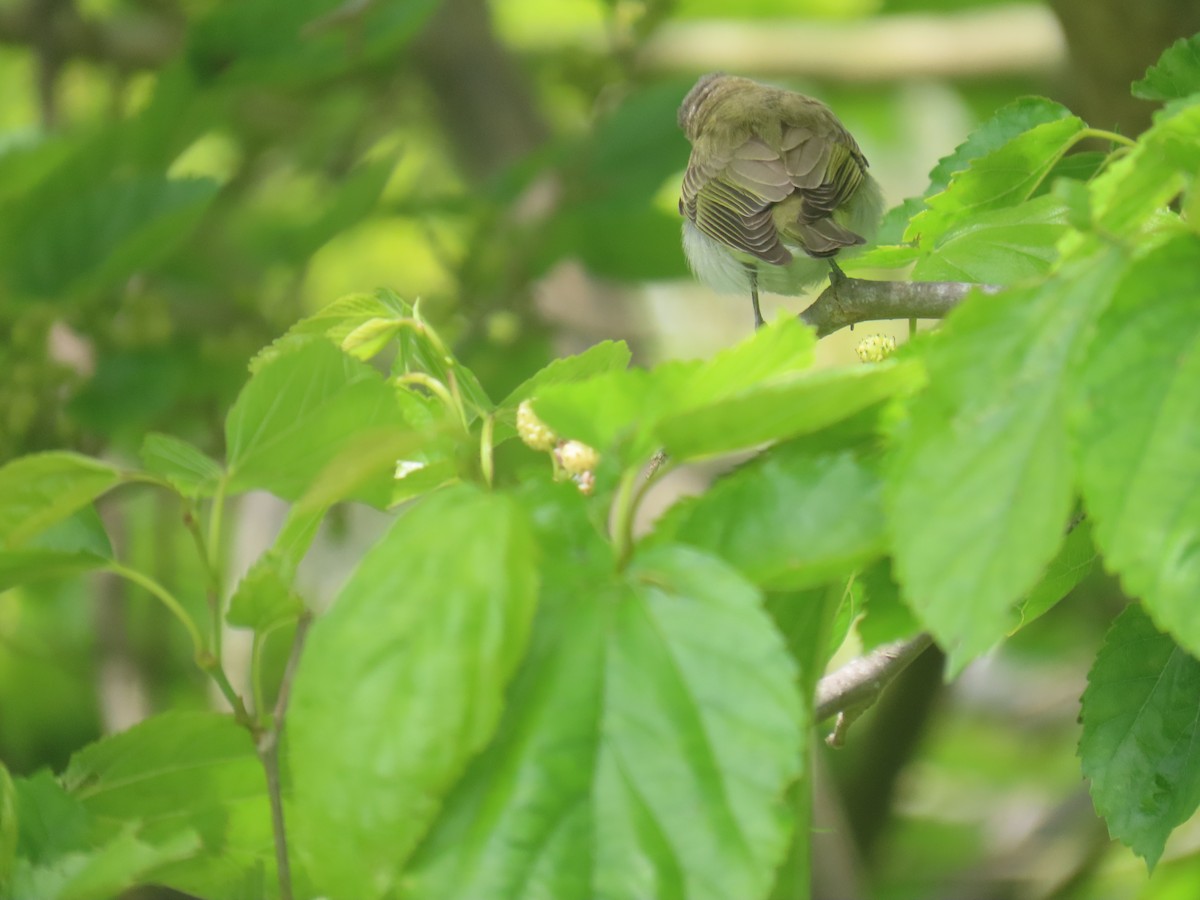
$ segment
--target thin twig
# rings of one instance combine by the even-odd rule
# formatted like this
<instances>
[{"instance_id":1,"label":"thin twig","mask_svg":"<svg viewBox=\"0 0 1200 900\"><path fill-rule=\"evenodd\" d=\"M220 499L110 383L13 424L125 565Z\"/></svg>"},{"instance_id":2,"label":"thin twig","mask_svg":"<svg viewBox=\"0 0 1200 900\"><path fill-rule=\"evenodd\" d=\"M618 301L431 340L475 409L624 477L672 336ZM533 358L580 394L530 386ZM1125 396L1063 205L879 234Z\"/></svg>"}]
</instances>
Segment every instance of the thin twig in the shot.
<instances>
[{"instance_id":1,"label":"thin twig","mask_svg":"<svg viewBox=\"0 0 1200 900\"><path fill-rule=\"evenodd\" d=\"M271 809L280 895L280 900L293 900L292 888L279 767L278 749L290 696L291 687L312 618L306 611L298 620L290 654L282 677L273 713L273 726L263 730L258 739L257 748L266 776Z\"/></svg>"},{"instance_id":2,"label":"thin twig","mask_svg":"<svg viewBox=\"0 0 1200 900\"><path fill-rule=\"evenodd\" d=\"M973 290L991 294L1001 290L997 286L958 282L925 282L881 281L848 278L826 288L799 318L816 329L820 338L860 322L895 319L943 318Z\"/></svg>"},{"instance_id":3,"label":"thin twig","mask_svg":"<svg viewBox=\"0 0 1200 900\"><path fill-rule=\"evenodd\" d=\"M930 635L923 633L911 639L896 641L879 647L863 657L853 660L820 680L817 687L816 718L819 722L837 713L856 715L872 705L895 678L933 642Z\"/></svg>"}]
</instances>

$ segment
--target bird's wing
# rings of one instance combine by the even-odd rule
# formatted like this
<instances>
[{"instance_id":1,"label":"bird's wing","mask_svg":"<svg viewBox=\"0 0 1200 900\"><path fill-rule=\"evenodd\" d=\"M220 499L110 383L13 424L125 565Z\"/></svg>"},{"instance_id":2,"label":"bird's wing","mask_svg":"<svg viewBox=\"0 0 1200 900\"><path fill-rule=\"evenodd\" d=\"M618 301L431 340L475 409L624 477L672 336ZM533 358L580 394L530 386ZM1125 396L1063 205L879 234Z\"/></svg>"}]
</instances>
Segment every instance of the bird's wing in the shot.
<instances>
[{"instance_id":1,"label":"bird's wing","mask_svg":"<svg viewBox=\"0 0 1200 900\"><path fill-rule=\"evenodd\" d=\"M751 134L731 154L715 155L708 146L693 152L684 177L680 209L705 234L722 243L773 264L784 265L792 259L784 241L801 246L810 256L834 256L842 247L863 243L862 237L833 220L832 214L858 190L865 177L866 161L851 137L843 130L821 133L807 126L785 126L778 150L758 135Z\"/></svg>"},{"instance_id":2,"label":"bird's wing","mask_svg":"<svg viewBox=\"0 0 1200 900\"><path fill-rule=\"evenodd\" d=\"M794 186L780 155L757 137L751 136L730 154L722 156L712 153L708 147L694 149L684 176L680 209L703 233L725 245L777 265L783 265L791 261L791 253L783 246L772 216L772 207L792 194Z\"/></svg>"},{"instance_id":3,"label":"bird's wing","mask_svg":"<svg viewBox=\"0 0 1200 900\"><path fill-rule=\"evenodd\" d=\"M835 255L842 247L864 243L862 237L832 219L834 211L841 207L858 191L866 177L866 160L851 137L842 128L826 134L816 133L811 127L794 125L784 129L781 144L781 158L800 202L799 207L789 221L776 222L785 237L802 246L809 255L821 257Z\"/></svg>"}]
</instances>

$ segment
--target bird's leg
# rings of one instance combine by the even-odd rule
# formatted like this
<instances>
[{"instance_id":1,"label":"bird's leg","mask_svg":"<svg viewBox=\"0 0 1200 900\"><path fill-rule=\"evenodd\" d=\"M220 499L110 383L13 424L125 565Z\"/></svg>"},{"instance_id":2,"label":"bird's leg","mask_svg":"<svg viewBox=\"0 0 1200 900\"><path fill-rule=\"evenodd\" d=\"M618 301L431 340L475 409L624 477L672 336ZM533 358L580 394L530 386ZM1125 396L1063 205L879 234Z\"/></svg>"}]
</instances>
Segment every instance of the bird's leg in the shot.
<instances>
[{"instance_id":1,"label":"bird's leg","mask_svg":"<svg viewBox=\"0 0 1200 900\"><path fill-rule=\"evenodd\" d=\"M831 269L830 276L831 286L835 287L848 279L844 272L836 262L836 260L831 256L826 259Z\"/></svg>"},{"instance_id":2,"label":"bird's leg","mask_svg":"<svg viewBox=\"0 0 1200 900\"><path fill-rule=\"evenodd\" d=\"M749 263L744 264L748 275L753 309L755 330L759 329L764 323L760 310L758 293L757 276L757 270L755 266Z\"/></svg>"}]
</instances>

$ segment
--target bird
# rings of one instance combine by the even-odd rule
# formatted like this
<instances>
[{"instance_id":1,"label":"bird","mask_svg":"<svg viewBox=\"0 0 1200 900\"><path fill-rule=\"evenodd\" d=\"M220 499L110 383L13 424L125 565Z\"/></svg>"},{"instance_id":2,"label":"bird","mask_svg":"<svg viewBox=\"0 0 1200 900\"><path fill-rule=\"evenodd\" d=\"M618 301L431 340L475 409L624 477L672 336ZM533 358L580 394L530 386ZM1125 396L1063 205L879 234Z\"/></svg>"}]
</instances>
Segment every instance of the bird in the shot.
<instances>
[{"instance_id":1,"label":"bird","mask_svg":"<svg viewBox=\"0 0 1200 900\"><path fill-rule=\"evenodd\" d=\"M759 289L791 295L818 281L827 271L834 285L846 278L834 258L843 249L863 244L878 226L883 204L882 193L857 142L828 106L812 97L719 72L702 76L681 102L677 119L692 147L682 183L679 210L683 218L683 248L693 273L720 293L750 293L756 329L763 324L758 295Z\"/></svg>"}]
</instances>

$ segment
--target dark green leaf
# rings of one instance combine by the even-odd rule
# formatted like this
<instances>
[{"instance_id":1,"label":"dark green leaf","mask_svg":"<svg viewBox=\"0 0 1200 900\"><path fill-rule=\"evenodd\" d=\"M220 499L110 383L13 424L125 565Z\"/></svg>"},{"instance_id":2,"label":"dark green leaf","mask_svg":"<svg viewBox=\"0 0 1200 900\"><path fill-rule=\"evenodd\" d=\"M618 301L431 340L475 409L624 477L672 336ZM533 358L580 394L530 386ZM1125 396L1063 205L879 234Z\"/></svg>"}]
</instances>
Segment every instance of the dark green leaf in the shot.
<instances>
[{"instance_id":1,"label":"dark green leaf","mask_svg":"<svg viewBox=\"0 0 1200 900\"><path fill-rule=\"evenodd\" d=\"M330 612L314 624L294 684L288 724L289 758L295 786L295 848L317 889L334 899L379 897L397 885L404 862L437 815L443 797L491 735L499 719L505 685L524 653L536 600L531 537L521 512L510 500L460 486L428 498L398 520L362 562Z\"/></svg>"},{"instance_id":2,"label":"dark green leaf","mask_svg":"<svg viewBox=\"0 0 1200 900\"><path fill-rule=\"evenodd\" d=\"M11 896L11 878L16 858L18 834L17 798L13 781L6 767L0 761L0 897Z\"/></svg>"},{"instance_id":3,"label":"dark green leaf","mask_svg":"<svg viewBox=\"0 0 1200 900\"><path fill-rule=\"evenodd\" d=\"M34 535L69 516L121 482L121 475L116 469L101 461L69 452L46 452L17 459L0 468L0 545L15 549Z\"/></svg>"},{"instance_id":4,"label":"dark green leaf","mask_svg":"<svg viewBox=\"0 0 1200 900\"><path fill-rule=\"evenodd\" d=\"M1132 92L1135 97L1149 100L1164 101L1179 99L1200 92L1200 34L1187 38L1180 38L1161 55L1157 63L1148 70L1144 78L1132 84Z\"/></svg>"},{"instance_id":5,"label":"dark green leaf","mask_svg":"<svg viewBox=\"0 0 1200 900\"><path fill-rule=\"evenodd\" d=\"M679 503L656 525L656 536L695 546L730 563L749 580L766 589L797 589L849 578L853 571L881 552L884 546L884 524L879 482L874 472L852 453L815 453L802 446L777 448L722 479L700 497Z\"/></svg>"},{"instance_id":6,"label":"dark green leaf","mask_svg":"<svg viewBox=\"0 0 1200 900\"><path fill-rule=\"evenodd\" d=\"M405 426L393 389L376 370L343 354L325 339L304 338L262 365L243 389L225 422L230 489L236 492L260 487L287 499L295 499L305 492L326 466L365 429ZM362 493L363 499L385 500L391 484L380 478L378 485Z\"/></svg>"},{"instance_id":7,"label":"dark green leaf","mask_svg":"<svg viewBox=\"0 0 1200 900\"><path fill-rule=\"evenodd\" d=\"M864 592L865 613L856 626L865 651L896 640L912 637L922 630L919 622L908 607L903 603L900 589L893 576L891 559L883 559L865 569L856 580Z\"/></svg>"},{"instance_id":8,"label":"dark green leaf","mask_svg":"<svg viewBox=\"0 0 1200 900\"><path fill-rule=\"evenodd\" d=\"M1112 291L1126 261L1111 248L1098 258L1063 270L1056 278L1036 289L973 297L948 317L941 332L924 346L929 383L911 405L910 419L898 429L884 489L898 578L911 607L952 657L952 670L989 648L1006 634L1011 606L1032 588L1060 547L1072 497L1072 471L1066 425L1066 374L1074 354Z\"/></svg>"},{"instance_id":9,"label":"dark green leaf","mask_svg":"<svg viewBox=\"0 0 1200 900\"><path fill-rule=\"evenodd\" d=\"M1082 701L1082 735L1078 751L1097 811L1105 818L1111 835L1126 844L1153 869L1172 830L1191 817L1200 802L1200 734L1196 698L1200 693L1200 663L1154 626L1141 609L1132 605L1115 621L1092 669Z\"/></svg>"},{"instance_id":10,"label":"dark green leaf","mask_svg":"<svg viewBox=\"0 0 1200 900\"><path fill-rule=\"evenodd\" d=\"M18 292L57 300L74 290L106 286L161 262L195 227L217 191L217 183L206 179L173 180L159 174L143 174L121 177L105 174L100 180L49 196L36 195L0 228L4 241L0 255Z\"/></svg>"},{"instance_id":11,"label":"dark green leaf","mask_svg":"<svg viewBox=\"0 0 1200 900\"><path fill-rule=\"evenodd\" d=\"M1094 525L1095 539L1109 568L1118 573L1127 592L1142 599L1154 619L1193 652L1200 652L1200 626L1194 613L1200 592L1200 377L1200 319L1197 315L1197 299L1200 295L1200 239L1184 235L1157 249L1133 265L1118 287L1114 301L1097 323L1095 337L1079 378L1076 424L1076 450L1084 499Z\"/></svg>"},{"instance_id":12,"label":"dark green leaf","mask_svg":"<svg viewBox=\"0 0 1200 900\"><path fill-rule=\"evenodd\" d=\"M186 497L211 496L224 473L220 464L187 442L164 434L150 433L144 439L140 453L143 464L148 472L167 481Z\"/></svg>"}]
</instances>

